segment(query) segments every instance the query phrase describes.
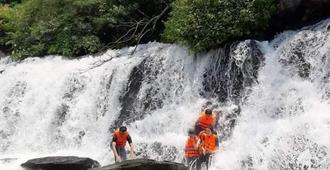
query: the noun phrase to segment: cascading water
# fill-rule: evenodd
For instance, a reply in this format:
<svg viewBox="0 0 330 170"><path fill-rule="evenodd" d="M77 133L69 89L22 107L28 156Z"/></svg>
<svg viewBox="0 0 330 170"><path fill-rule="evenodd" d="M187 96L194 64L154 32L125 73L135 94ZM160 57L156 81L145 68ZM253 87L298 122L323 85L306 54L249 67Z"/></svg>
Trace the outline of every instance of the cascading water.
<svg viewBox="0 0 330 170"><path fill-rule="evenodd" d="M19 63L11 62L6 59L1 60L0 89L0 122L1 126L0 134L1 168L8 169L19 169L19 164L30 158L52 155L76 155L94 158L104 165L113 162L113 157L109 146L113 129L123 124L128 126L129 131L137 148L139 158L144 157L162 160L182 161L182 150L187 130L193 125L199 114L201 107L209 96L220 96L227 99L233 88L229 84L242 84L245 80L239 80L234 83L230 82L230 77L225 75L221 77L226 85L218 82L218 78L206 72L214 72L219 66L224 70L230 70L226 67L235 68L235 72L229 74L235 75L238 69L232 57L229 61L222 50L214 51L204 57L196 57L189 55L186 50L173 45L151 43L146 45L141 45L132 56L133 47L115 51L109 51L98 57L87 57L77 60L65 60L57 56L51 56L43 59L37 58L30 58ZM218 64L216 68L210 67L217 62L219 57L230 64ZM222 89L221 93L208 90L221 85ZM214 84L208 84L204 82L208 79ZM250 41L242 43L257 45ZM223 135L229 134L228 130Z"/></svg>
<svg viewBox="0 0 330 170"><path fill-rule="evenodd" d="M7 57L0 60L0 169L18 170L20 163L35 157L54 155L74 155L88 157L98 160L102 165L113 163L113 157L109 147L112 130L122 124L127 125L133 140L137 147L137 156L163 160L182 161L183 147L187 130L193 126L204 103L210 100L217 109L222 109L223 113L219 120L218 133L222 141L221 150L214 159L213 169L295 169L308 166L324 169L330 167L329 151L330 138L327 132L330 128L330 102L329 83L330 69L328 20L317 25L300 31L283 33L271 42L258 42L251 40L246 40L201 56L192 56L184 49L174 45L151 43L139 46L133 55L134 48L126 48L119 50L111 50L98 57L85 57L74 60L65 60L58 56L51 56L44 58L31 58L18 63L9 61Z"/></svg>
<svg viewBox="0 0 330 170"><path fill-rule="evenodd" d="M265 65L259 70L258 83L253 86L251 92L241 105L241 115L231 138L223 143L223 150L218 153L215 159L214 169L330 169L330 137L329 133L330 127L330 102L329 98L330 62L330 35L329 26L330 20L326 20L311 27L307 27L299 31L286 32L280 35L271 42L262 42L259 44L265 57Z"/></svg>

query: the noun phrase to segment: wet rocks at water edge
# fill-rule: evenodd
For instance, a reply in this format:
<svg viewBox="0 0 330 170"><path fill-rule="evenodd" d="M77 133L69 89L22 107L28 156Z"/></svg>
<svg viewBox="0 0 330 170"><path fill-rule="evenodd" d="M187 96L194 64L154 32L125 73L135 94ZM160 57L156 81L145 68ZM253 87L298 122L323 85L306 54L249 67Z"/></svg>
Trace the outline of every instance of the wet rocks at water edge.
<svg viewBox="0 0 330 170"><path fill-rule="evenodd" d="M72 156L57 156L53 157L47 157L32 159L20 165L27 170L87 170L91 168L101 167L100 166L100 164L96 161L89 158L85 158Z"/></svg>
<svg viewBox="0 0 330 170"><path fill-rule="evenodd" d="M94 168L90 170L188 170L188 168L182 164L173 162L162 161L157 161L149 159L136 159L134 160L129 160L114 164L106 166L99 168Z"/></svg>

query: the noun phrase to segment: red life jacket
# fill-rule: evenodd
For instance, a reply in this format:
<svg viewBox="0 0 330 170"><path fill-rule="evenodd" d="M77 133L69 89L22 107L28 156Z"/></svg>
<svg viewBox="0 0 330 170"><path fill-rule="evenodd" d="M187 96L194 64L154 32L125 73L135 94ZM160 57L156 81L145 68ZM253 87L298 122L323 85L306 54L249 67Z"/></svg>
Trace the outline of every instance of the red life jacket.
<svg viewBox="0 0 330 170"><path fill-rule="evenodd" d="M215 118L213 115L206 115L205 113L201 113L203 114L199 117L198 123L201 131L206 129L206 128L210 126L214 126Z"/></svg>
<svg viewBox="0 0 330 170"><path fill-rule="evenodd" d="M127 131L126 131L124 135L121 135L118 129L116 132L115 130L115 135L117 139L116 141L116 145L122 148L126 147L125 146L129 135Z"/></svg>
<svg viewBox="0 0 330 170"><path fill-rule="evenodd" d="M215 153L217 150L217 135L213 134L208 134L204 131L202 131L199 136L202 142L201 147L204 148L207 153Z"/></svg>
<svg viewBox="0 0 330 170"><path fill-rule="evenodd" d="M196 146L198 141L198 137L196 136L194 137L188 137L187 142L186 140L185 151L185 157L187 158L198 157L199 155L198 147L196 150L195 146Z"/></svg>

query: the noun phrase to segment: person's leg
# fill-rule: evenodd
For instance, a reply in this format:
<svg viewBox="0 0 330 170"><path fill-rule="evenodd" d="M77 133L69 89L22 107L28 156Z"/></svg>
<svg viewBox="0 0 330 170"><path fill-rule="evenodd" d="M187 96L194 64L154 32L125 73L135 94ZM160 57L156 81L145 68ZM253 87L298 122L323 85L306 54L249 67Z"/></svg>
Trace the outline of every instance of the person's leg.
<svg viewBox="0 0 330 170"><path fill-rule="evenodd" d="M117 147L116 148L117 152L120 157L122 161L127 160L127 156L125 148Z"/></svg>
<svg viewBox="0 0 330 170"><path fill-rule="evenodd" d="M122 159L122 161L127 160L127 153L125 148L121 148L121 155L120 155Z"/></svg>
<svg viewBox="0 0 330 170"><path fill-rule="evenodd" d="M190 166L192 170L196 170L197 167L198 157L195 157L191 159L191 161Z"/></svg>
<svg viewBox="0 0 330 170"><path fill-rule="evenodd" d="M186 162L189 170L192 169L190 168L192 159L187 157L186 158Z"/></svg>
<svg viewBox="0 0 330 170"><path fill-rule="evenodd" d="M203 156L201 156L197 158L196 164L196 168L197 170L201 170L201 165L202 161L201 163L202 157Z"/></svg>
<svg viewBox="0 0 330 170"><path fill-rule="evenodd" d="M209 159L210 161L210 154L206 154L205 156L205 160L206 168L208 170L208 168L210 163Z"/></svg>
<svg viewBox="0 0 330 170"><path fill-rule="evenodd" d="M201 155L198 159L197 170L201 170L202 164L205 163L205 155Z"/></svg>
<svg viewBox="0 0 330 170"><path fill-rule="evenodd" d="M186 158L187 160L187 165L189 170L195 170L196 169L197 159L199 157L193 157L191 158Z"/></svg>
<svg viewBox="0 0 330 170"><path fill-rule="evenodd" d="M115 148L116 148L117 154L120 156L118 157L122 157L120 155L120 149L117 145ZM115 162L119 162L116 158L115 156Z"/></svg>

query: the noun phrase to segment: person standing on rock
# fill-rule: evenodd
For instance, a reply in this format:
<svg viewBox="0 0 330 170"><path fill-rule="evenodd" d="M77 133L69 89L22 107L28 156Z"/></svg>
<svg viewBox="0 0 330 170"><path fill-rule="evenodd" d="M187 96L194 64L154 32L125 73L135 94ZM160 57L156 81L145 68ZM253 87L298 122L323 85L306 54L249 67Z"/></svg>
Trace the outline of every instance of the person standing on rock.
<svg viewBox="0 0 330 170"><path fill-rule="evenodd" d="M206 109L200 116L195 125L195 130L197 135L198 134L202 131L206 129L207 127L212 126L210 127L214 128L217 120L215 115L213 113L212 109Z"/></svg>
<svg viewBox="0 0 330 170"><path fill-rule="evenodd" d="M214 130L213 132L213 128L212 126L208 126L205 130L201 131L199 135L199 140L198 144L200 149L200 155L197 164L197 170L200 170L201 168L201 164L204 163L205 163L206 167L207 170L211 161L211 156L217 152L219 145L217 134Z"/></svg>
<svg viewBox="0 0 330 170"><path fill-rule="evenodd" d="M121 126L118 130L115 131L113 137L111 145L111 148L114 154L116 163L117 162L120 162L124 160L127 160L126 150L125 147L127 142L129 143L130 147L130 156L131 158L135 158L134 150L134 146L132 142L132 140L128 132L127 133L127 129L125 126Z"/></svg>
<svg viewBox="0 0 330 170"><path fill-rule="evenodd" d="M190 169L194 169L196 168L196 164L199 157L198 142L199 139L195 133L194 130L190 129L188 132L188 136L189 135L185 145L185 157L187 164L189 168Z"/></svg>

